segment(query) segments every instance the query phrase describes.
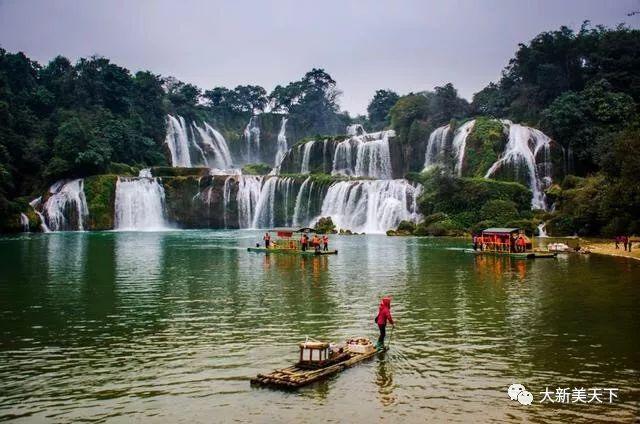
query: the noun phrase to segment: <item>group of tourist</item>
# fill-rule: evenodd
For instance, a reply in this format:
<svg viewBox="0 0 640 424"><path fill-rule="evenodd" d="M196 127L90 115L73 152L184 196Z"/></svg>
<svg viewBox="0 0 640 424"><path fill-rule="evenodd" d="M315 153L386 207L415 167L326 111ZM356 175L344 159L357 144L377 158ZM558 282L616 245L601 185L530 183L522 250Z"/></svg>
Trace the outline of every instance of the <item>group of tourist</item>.
<svg viewBox="0 0 640 424"><path fill-rule="evenodd" d="M311 239L307 233L303 233L300 238L299 243L301 251L307 251L308 249L312 249L317 252L322 251L328 251L329 243L329 239L327 235L320 236L315 233ZM277 242L272 242L270 233L267 231L263 237L264 244L267 249L280 247L283 248L287 248L287 246L278 246ZM288 248L293 249L297 248L294 240L289 240L288 244Z"/></svg>
<svg viewBox="0 0 640 424"><path fill-rule="evenodd" d="M327 235L322 235L322 237L316 234L310 239L307 233L303 233L300 239L300 242L302 251L306 251L309 247L316 251L320 251L321 249L324 251L328 251L329 240Z"/></svg>
<svg viewBox="0 0 640 424"><path fill-rule="evenodd" d="M529 241L525 235L521 233L522 234L513 234L511 239L507 237L489 236L478 234L473 236L473 249L475 250L486 251L525 252Z"/></svg>
<svg viewBox="0 0 640 424"><path fill-rule="evenodd" d="M630 237L626 236L616 236L615 239L615 249L619 249L620 244L622 244L625 251L631 252L632 248L632 241Z"/></svg>

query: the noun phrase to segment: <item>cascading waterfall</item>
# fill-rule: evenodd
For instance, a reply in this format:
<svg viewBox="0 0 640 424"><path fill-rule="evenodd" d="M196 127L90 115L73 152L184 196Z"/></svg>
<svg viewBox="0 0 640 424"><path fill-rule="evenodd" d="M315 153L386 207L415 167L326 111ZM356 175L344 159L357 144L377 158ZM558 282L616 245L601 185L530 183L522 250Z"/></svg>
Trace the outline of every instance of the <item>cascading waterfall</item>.
<svg viewBox="0 0 640 424"><path fill-rule="evenodd" d="M167 124L167 133L165 141L170 151L172 166L177 167L191 167L191 157L189 149L189 139L187 131L187 127L183 117L179 116L177 118L171 115L168 115Z"/></svg>
<svg viewBox="0 0 640 424"><path fill-rule="evenodd" d="M501 156L490 168L486 173L485 178L489 178L506 165L517 167L522 164L525 165L528 176L528 183L529 187L532 191L532 208L537 209L546 209L546 202L544 188L551 182L551 170L548 164L544 164L542 172L539 172L536 162L536 158L541 149L548 160L551 139L539 130L510 122L512 121L502 120L503 124L509 129L509 138L504 152Z"/></svg>
<svg viewBox="0 0 640 424"><path fill-rule="evenodd" d="M20 213L19 220L20 225L21 225L23 233L24 232L29 232L29 218L24 213Z"/></svg>
<svg viewBox="0 0 640 424"><path fill-rule="evenodd" d="M309 141L302 146L303 152L301 167L301 174L309 174L310 172L310 166L309 168L310 161L311 151L315 143L315 141Z"/></svg>
<svg viewBox="0 0 640 424"><path fill-rule="evenodd" d="M165 192L158 179L151 176L150 169L140 171L139 177L119 177L116 184L115 205L115 230L155 230L167 228L165 217Z"/></svg>
<svg viewBox="0 0 640 424"><path fill-rule="evenodd" d="M278 168L284 157L288 149L286 134L286 124L288 119L286 117L282 117L281 126L277 138L277 150L274 162L275 168Z"/></svg>
<svg viewBox="0 0 640 424"><path fill-rule="evenodd" d="M466 141L468 136L471 132L475 124L475 120L470 120L465 123L456 130L453 140L452 145L456 159L455 171L458 176L462 176L462 170L466 148Z"/></svg>
<svg viewBox="0 0 640 424"><path fill-rule="evenodd" d="M335 224L339 228L370 233L383 233L389 229L395 228L403 220L417 222L420 218L417 208L417 200L423 188L419 185L415 186L407 181L402 180L379 180L343 181L331 184L323 201L320 217L330 216Z"/></svg>
<svg viewBox="0 0 640 424"><path fill-rule="evenodd" d="M368 134L364 128L361 124L354 124L346 127L346 132L348 136L356 136Z"/></svg>
<svg viewBox="0 0 640 424"><path fill-rule="evenodd" d="M48 233L51 231L48 227L44 216L38 209L42 202L42 196L41 196L29 202L29 203L40 220L40 227L42 232L44 233Z"/></svg>
<svg viewBox="0 0 640 424"><path fill-rule="evenodd" d="M250 118L250 119L244 131L244 137L247 143L247 159L248 163L260 162L260 129L258 123L257 116L255 115Z"/></svg>
<svg viewBox="0 0 640 424"><path fill-rule="evenodd" d="M237 176L238 184L237 198L236 196L238 211L238 220L239 228L249 228L253 225L254 213L260 199L261 188L263 177L259 176ZM223 201L228 203L228 200Z"/></svg>
<svg viewBox="0 0 640 424"><path fill-rule="evenodd" d="M333 164L332 175L342 175L360 177L368 177L382 179L391 179L392 173L389 145L389 138L395 136L394 130L388 130L379 132L359 135L355 135L348 139L338 143L335 150ZM353 160L355 157L355 164Z"/></svg>
<svg viewBox="0 0 640 424"><path fill-rule="evenodd" d="M443 165L447 163L447 154L448 142L451 130L449 124L435 129L430 135L427 144L425 155L424 171L436 165L442 164ZM468 136L471 132L475 124L475 120L469 120L455 130L451 144L451 151L455 161L454 170L457 175L461 177L466 147L466 141Z"/></svg>
<svg viewBox="0 0 640 424"><path fill-rule="evenodd" d="M306 192L308 196L310 196L311 190L307 188L311 182L311 178L306 178L303 182L297 194L295 203L294 208L294 214L292 220L292 224L297 226L302 225L300 221L302 204L303 202L303 196ZM305 206L307 203L305 200Z"/></svg>
<svg viewBox="0 0 640 424"><path fill-rule="evenodd" d="M450 126L446 125L436 129L430 134L426 148L424 168L426 170L437 164L443 164L445 147L446 141L450 131Z"/></svg>
<svg viewBox="0 0 640 424"><path fill-rule="evenodd" d="M227 169L232 167L232 160L230 151L226 141L222 135L205 121L202 128L195 123L188 125L182 116L175 117L171 115L167 115L167 134L165 140L171 155L172 166L177 167L187 167L198 166L215 167L221 169Z"/></svg>
<svg viewBox="0 0 640 424"><path fill-rule="evenodd" d="M194 122L193 127L198 133L203 144L207 150L213 152L214 157L213 161L211 161L206 153L200 149L202 153L204 162L207 167L212 167L223 170L231 168L232 164L231 155L226 141L222 135L207 123L204 123L204 128L199 127Z"/></svg>
<svg viewBox="0 0 640 424"><path fill-rule="evenodd" d="M83 188L84 184L83 179L78 179L67 182L60 181L52 185L49 191L51 195L44 204L43 209L43 213L47 228L53 231L76 230L84 231L84 221L89 214L88 208Z"/></svg>
<svg viewBox="0 0 640 424"><path fill-rule="evenodd" d="M234 177L230 176L225 179L223 187L223 222L225 228L229 228L227 213L231 196L232 185L234 181Z"/></svg>
<svg viewBox="0 0 640 424"><path fill-rule="evenodd" d="M277 185L279 180L276 176L266 179L266 181L262 187L256 207L254 217L252 224L252 228L264 228L268 227L270 228L274 227L274 209Z"/></svg>
<svg viewBox="0 0 640 424"><path fill-rule="evenodd" d="M548 236L545 227L546 227L546 223L542 222L537 226L538 232L538 237L543 238L547 238Z"/></svg>

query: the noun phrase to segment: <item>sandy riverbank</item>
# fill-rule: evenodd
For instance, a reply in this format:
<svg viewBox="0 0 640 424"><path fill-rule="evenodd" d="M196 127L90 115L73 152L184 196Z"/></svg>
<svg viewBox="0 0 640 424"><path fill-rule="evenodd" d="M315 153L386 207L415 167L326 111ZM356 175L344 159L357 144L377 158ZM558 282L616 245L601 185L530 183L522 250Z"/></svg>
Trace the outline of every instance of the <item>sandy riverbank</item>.
<svg viewBox="0 0 640 424"><path fill-rule="evenodd" d="M582 246L588 249L593 253L615 256L632 258L633 259L640 260L640 240L636 241L635 238L632 248L632 252L624 251L621 243L619 249L615 249L615 245L613 241L592 240L584 239L580 239L581 246Z"/></svg>

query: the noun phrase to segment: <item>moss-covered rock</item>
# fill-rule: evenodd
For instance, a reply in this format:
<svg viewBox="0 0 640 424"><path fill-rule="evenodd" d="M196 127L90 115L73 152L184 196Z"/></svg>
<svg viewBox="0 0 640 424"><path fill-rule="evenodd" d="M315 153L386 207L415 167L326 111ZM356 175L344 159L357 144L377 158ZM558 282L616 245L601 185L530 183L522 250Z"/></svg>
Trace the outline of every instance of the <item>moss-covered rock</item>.
<svg viewBox="0 0 640 424"><path fill-rule="evenodd" d="M91 230L108 230L114 228L115 206L115 194L118 175L95 175L84 179L84 190L89 213L87 228Z"/></svg>
<svg viewBox="0 0 640 424"><path fill-rule="evenodd" d="M123 176L127 176L134 177L139 175L140 168L128 165L129 164L118 163L112 162L109 166L106 173L116 175Z"/></svg>
<svg viewBox="0 0 640 424"><path fill-rule="evenodd" d="M272 167L263 163L257 163L253 164L248 164L242 167L242 173L246 175L266 175L270 173L272 169Z"/></svg>
<svg viewBox="0 0 640 424"><path fill-rule="evenodd" d="M472 177L483 177L502 152L503 152L507 142L507 138L502 123L499 121L485 117L478 117L475 121L473 128L469 134L466 141L466 148L462 170L462 175Z"/></svg>
<svg viewBox="0 0 640 424"><path fill-rule="evenodd" d="M185 177L192 176L197 177L209 175L209 169L204 167L196 168L174 167L167 167L157 166L151 168L151 172L154 177Z"/></svg>

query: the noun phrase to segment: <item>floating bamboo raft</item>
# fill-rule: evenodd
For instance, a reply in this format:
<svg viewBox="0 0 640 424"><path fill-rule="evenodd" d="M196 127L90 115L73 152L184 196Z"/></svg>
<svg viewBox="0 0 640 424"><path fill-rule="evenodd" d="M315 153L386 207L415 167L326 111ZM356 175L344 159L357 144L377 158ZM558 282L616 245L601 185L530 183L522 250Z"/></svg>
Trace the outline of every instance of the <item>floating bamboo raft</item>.
<svg viewBox="0 0 640 424"><path fill-rule="evenodd" d="M309 256L322 255L334 255L338 253L338 250L320 251L316 251L312 249L304 251L297 249L273 248L267 249L263 247L250 247L246 249L250 252L263 253L269 254L273 253L284 254L289 254Z"/></svg>
<svg viewBox="0 0 640 424"><path fill-rule="evenodd" d="M256 385L284 389L296 389L323 379L340 372L374 356L377 353L381 352L381 350L375 350L365 353L361 353L347 352L344 354L345 360L322 368L314 369L308 369L302 368L296 365L283 369L279 369L267 374L258 374L256 378L251 379L251 384Z"/></svg>
<svg viewBox="0 0 640 424"><path fill-rule="evenodd" d="M469 249L466 249L465 252L474 254L479 255L488 255L510 257L518 259L525 259L548 258L553 258L557 256L555 252L542 252L538 251L530 252L506 252L483 250L485 251Z"/></svg>

